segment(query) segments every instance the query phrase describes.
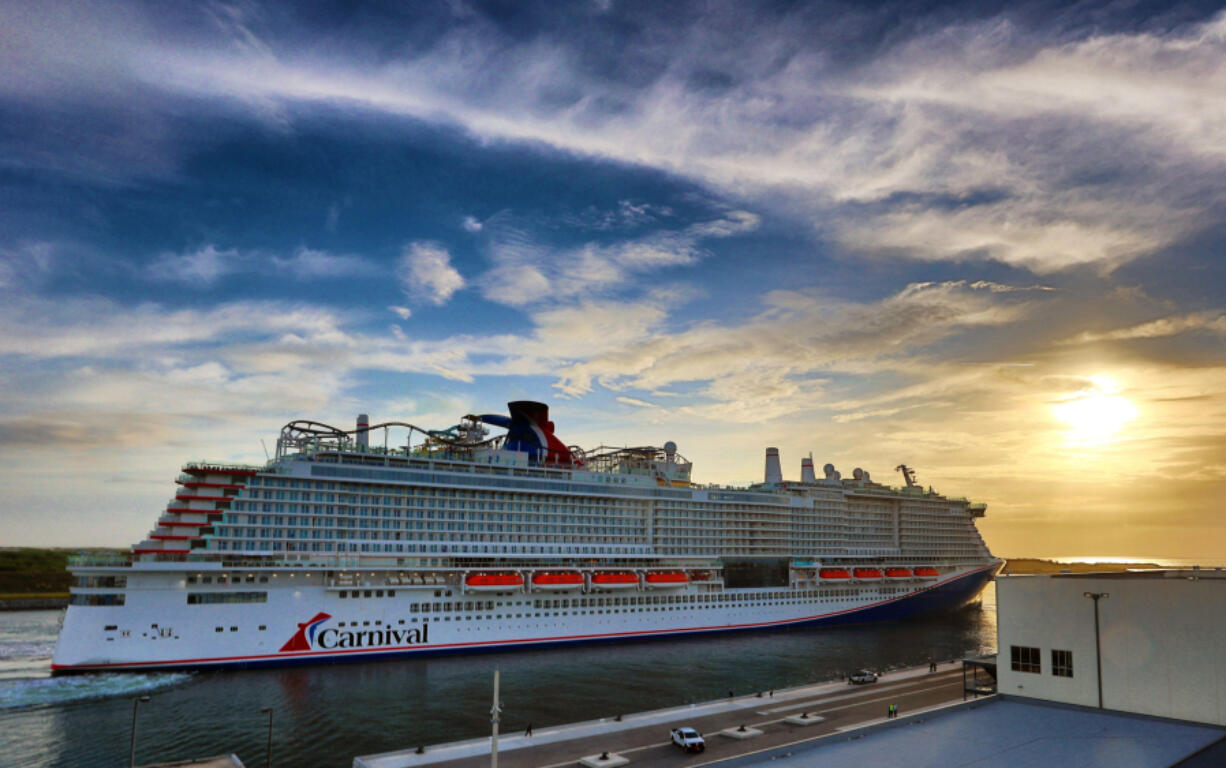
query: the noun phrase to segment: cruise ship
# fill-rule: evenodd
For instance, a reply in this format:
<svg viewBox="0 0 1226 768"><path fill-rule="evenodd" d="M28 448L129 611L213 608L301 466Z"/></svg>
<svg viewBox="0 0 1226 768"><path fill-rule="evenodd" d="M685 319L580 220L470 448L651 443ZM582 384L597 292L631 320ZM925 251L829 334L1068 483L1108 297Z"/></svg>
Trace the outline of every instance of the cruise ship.
<svg viewBox="0 0 1226 768"><path fill-rule="evenodd" d="M974 526L986 506L923 489L904 465L900 488L875 482L860 468L846 479L828 463L818 478L811 458L802 459L799 481L784 481L777 448L766 448L764 481L743 487L697 484L676 445L583 449L562 443L543 403L510 402L508 414L467 415L454 427L433 431L400 421L372 425L364 414L350 431L311 421L293 421L281 429L274 456L263 466L194 462L184 465L174 492L149 536L122 558L78 557L69 562L74 584L51 666L55 673L126 670L235 668L403 657L427 654L900 619L957 608L975 599L1000 567Z"/></svg>

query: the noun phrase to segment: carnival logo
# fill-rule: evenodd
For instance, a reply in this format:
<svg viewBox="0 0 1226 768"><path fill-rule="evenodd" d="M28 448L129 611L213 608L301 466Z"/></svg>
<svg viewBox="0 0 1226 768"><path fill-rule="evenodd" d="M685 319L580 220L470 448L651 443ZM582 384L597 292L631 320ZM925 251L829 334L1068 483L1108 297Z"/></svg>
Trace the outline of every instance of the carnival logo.
<svg viewBox="0 0 1226 768"><path fill-rule="evenodd" d="M404 629L382 628L370 630L342 630L334 628L319 630L319 625L332 618L329 614L321 612L308 621L298 624L298 630L282 648L281 652L360 648L370 648L390 646L402 646L428 643L429 623L424 623L420 628Z"/></svg>
<svg viewBox="0 0 1226 768"><path fill-rule="evenodd" d="M312 649L318 625L331 618L330 614L320 612L307 622L298 624L298 630L280 650L281 652L294 651L308 651Z"/></svg>

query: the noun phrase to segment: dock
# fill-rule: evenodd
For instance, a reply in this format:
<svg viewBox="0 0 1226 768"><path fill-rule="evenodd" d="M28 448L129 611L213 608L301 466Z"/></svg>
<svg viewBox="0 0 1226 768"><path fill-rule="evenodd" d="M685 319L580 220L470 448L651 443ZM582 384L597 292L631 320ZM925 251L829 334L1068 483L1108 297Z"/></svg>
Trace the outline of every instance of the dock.
<svg viewBox="0 0 1226 768"><path fill-rule="evenodd" d="M888 707L896 704L900 717L943 708L963 701L963 684L960 665L947 663L930 673L927 666L887 673L876 683L853 685L838 681L780 690L755 692L701 703L536 729L531 737L517 731L499 735L499 768L558 768L577 765L655 767L696 766L774 749L885 722ZM481 738L358 757L353 762L354 768L415 768L422 765L443 768L483 768L490 764L490 737ZM684 754L669 742L670 729L683 726L693 727L705 736L706 748L702 753Z"/></svg>

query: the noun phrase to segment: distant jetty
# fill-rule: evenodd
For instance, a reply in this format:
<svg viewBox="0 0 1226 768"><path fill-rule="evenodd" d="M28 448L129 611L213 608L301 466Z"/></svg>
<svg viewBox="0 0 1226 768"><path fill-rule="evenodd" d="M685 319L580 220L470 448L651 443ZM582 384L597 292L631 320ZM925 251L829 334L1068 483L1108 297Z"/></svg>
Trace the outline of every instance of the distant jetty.
<svg viewBox="0 0 1226 768"><path fill-rule="evenodd" d="M1154 563L1102 563L1080 562L1067 563L1035 558L1009 558L1002 572L1016 574L1048 574L1066 572L1078 573L1095 572L1108 572L1123 571L1133 569L1150 569L1164 567Z"/></svg>

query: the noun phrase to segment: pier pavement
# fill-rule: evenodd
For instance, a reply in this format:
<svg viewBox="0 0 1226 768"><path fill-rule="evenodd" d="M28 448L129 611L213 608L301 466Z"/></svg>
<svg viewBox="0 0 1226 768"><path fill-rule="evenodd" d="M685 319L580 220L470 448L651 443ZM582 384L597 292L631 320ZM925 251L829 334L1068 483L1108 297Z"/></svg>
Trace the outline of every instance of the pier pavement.
<svg viewBox="0 0 1226 768"><path fill-rule="evenodd" d="M803 741L885 721L889 704L897 705L900 715L909 715L963 701L961 667L956 663L945 663L933 674L927 666L887 673L876 683L854 686L840 681L744 695L684 706L537 729L530 738L519 732L499 736L499 768L559 768L578 764L581 759L607 753L625 758L636 768L697 766ZM354 768L415 768L426 765L441 768L483 768L490 763L490 738L427 746L422 753L415 748L354 758ZM690 726L704 734L706 752L686 755L668 741L671 728ZM720 731L737 731L741 726L762 732L746 739L722 735Z"/></svg>

